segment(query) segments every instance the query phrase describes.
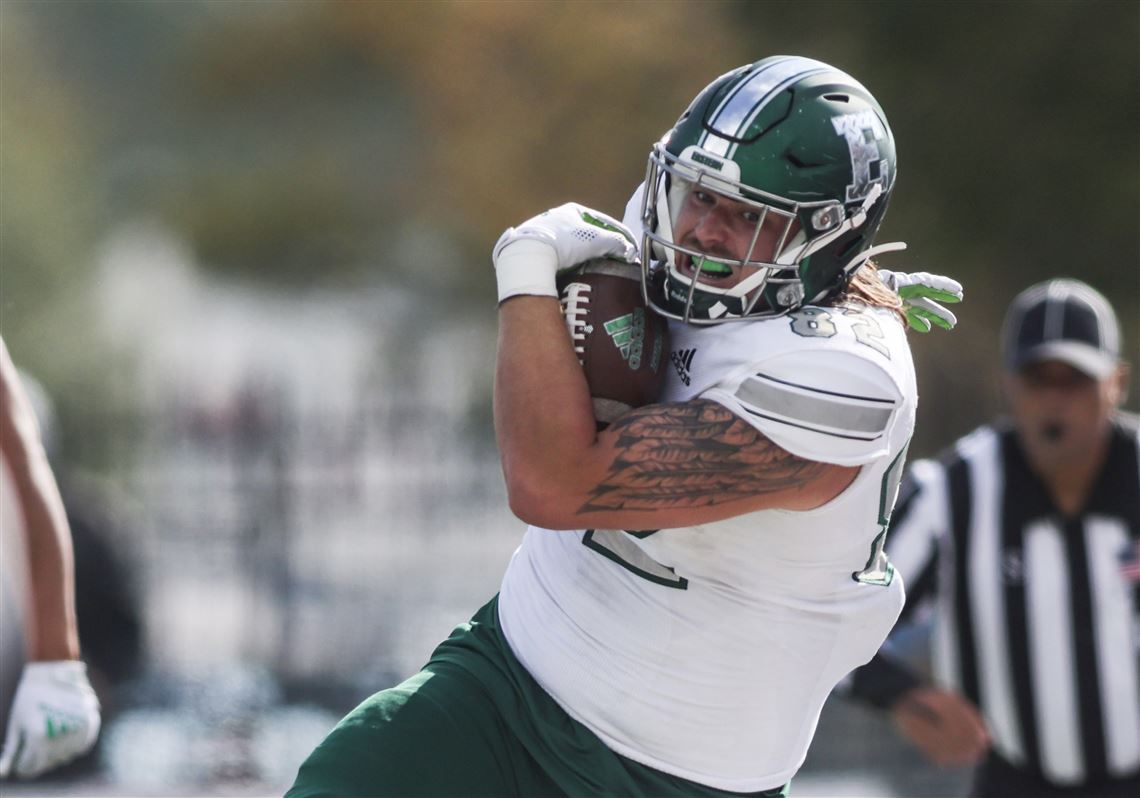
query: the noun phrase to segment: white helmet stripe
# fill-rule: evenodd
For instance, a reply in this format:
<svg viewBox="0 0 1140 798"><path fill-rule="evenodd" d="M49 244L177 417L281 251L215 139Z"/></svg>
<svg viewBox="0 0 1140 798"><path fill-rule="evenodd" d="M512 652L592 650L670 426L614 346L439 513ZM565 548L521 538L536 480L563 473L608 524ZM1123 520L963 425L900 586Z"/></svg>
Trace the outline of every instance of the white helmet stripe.
<svg viewBox="0 0 1140 798"><path fill-rule="evenodd" d="M806 77L828 71L834 72L834 69L824 64L820 64L820 68L807 69L789 76L781 83L771 88L762 102L756 105L740 124L736 134L738 138L743 135L761 112L769 103L775 97L787 87ZM734 141L726 154L726 158L733 158L739 145L739 141Z"/></svg>
<svg viewBox="0 0 1140 798"><path fill-rule="evenodd" d="M736 148L736 144L720 136L739 137L765 106L781 91L791 84L811 74L836 70L822 62L800 57L788 57L773 62L754 73L735 87L710 116L708 127L722 135L702 133L699 146L723 157L731 157Z"/></svg>
<svg viewBox="0 0 1140 798"><path fill-rule="evenodd" d="M799 57L791 56L774 60L739 83L721 101L717 108L709 116L710 127L729 135L735 135L738 130L740 122L754 105L763 100L773 87L790 77L804 71L807 66L826 66L820 63Z"/></svg>

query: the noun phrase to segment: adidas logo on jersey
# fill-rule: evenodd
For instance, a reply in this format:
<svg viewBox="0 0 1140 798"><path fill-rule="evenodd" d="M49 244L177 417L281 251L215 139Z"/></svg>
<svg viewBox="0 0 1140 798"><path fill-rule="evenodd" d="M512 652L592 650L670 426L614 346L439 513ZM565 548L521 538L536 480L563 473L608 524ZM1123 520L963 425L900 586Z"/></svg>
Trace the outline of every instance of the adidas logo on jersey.
<svg viewBox="0 0 1140 798"><path fill-rule="evenodd" d="M677 350L670 353L670 359L684 385L689 386L691 382L691 374L690 372L696 348L691 349Z"/></svg>

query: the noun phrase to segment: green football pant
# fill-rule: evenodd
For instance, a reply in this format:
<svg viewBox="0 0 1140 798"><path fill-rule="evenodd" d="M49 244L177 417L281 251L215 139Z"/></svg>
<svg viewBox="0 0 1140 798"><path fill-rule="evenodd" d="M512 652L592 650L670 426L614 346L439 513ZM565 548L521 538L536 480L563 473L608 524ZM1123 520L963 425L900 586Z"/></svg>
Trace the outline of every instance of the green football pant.
<svg viewBox="0 0 1140 798"><path fill-rule="evenodd" d="M632 798L746 798L745 794L722 791L661 772L625 758L605 746L590 730L567 715L524 669L511 652L499 628L496 597L438 647L422 671L398 686L376 693L347 715L301 766L296 782L285 798L466 798L570 796L620 796ZM787 796L787 785L774 791L747 794L748 798Z"/></svg>

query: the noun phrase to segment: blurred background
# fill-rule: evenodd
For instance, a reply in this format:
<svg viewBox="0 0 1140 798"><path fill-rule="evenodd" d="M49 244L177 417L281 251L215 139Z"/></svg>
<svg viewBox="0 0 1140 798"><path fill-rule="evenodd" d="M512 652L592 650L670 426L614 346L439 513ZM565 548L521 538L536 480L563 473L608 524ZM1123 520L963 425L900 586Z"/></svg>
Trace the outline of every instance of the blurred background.
<svg viewBox="0 0 1140 798"><path fill-rule="evenodd" d="M880 240L906 240L911 248L886 266L951 274L967 286L957 331L913 338L922 400L912 458L930 455L1000 410L996 342L1004 306L1024 286L1055 275L1078 276L1106 293L1121 314L1129 361L1140 364L1140 6L1133 2L266 2L36 2L0 1L0 329L18 366L42 388L41 407L77 541L81 634L108 712L100 747L89 759L36 785L5 785L5 795L244 795L281 793L310 749L355 702L417 669L437 642L491 596L524 527L507 513L489 413L496 316L489 250L503 228L571 198L617 215L644 173L648 150L707 81L731 68L777 52L814 56L852 72L884 105L898 141L900 177ZM960 795L965 774L927 768L870 712L832 700L796 795Z"/></svg>

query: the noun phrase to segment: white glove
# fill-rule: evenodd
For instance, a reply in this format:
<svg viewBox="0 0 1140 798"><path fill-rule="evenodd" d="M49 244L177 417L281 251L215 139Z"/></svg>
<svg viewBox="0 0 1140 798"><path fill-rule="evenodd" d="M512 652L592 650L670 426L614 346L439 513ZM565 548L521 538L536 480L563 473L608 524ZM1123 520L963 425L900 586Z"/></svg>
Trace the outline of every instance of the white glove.
<svg viewBox="0 0 1140 798"><path fill-rule="evenodd" d="M883 282L900 296L909 326L920 332L928 332L933 324L949 331L957 324L957 317L940 303L956 303L963 300L963 286L951 278L924 272L908 273L879 269L878 273Z"/></svg>
<svg viewBox="0 0 1140 798"><path fill-rule="evenodd" d="M64 661L32 662L25 665L12 705L8 728L0 758L0 778L6 777L13 771L19 778L32 778L86 753L95 743L101 724L99 703L87 677L85 663L75 660Z"/></svg>
<svg viewBox="0 0 1140 798"><path fill-rule="evenodd" d="M496 271L499 302L519 294L557 297L556 278L558 273L596 258L609 257L633 263L638 262L636 245L632 233L620 222L605 214L571 202L545 212L524 222L516 228L508 228L495 245L492 258Z"/></svg>

